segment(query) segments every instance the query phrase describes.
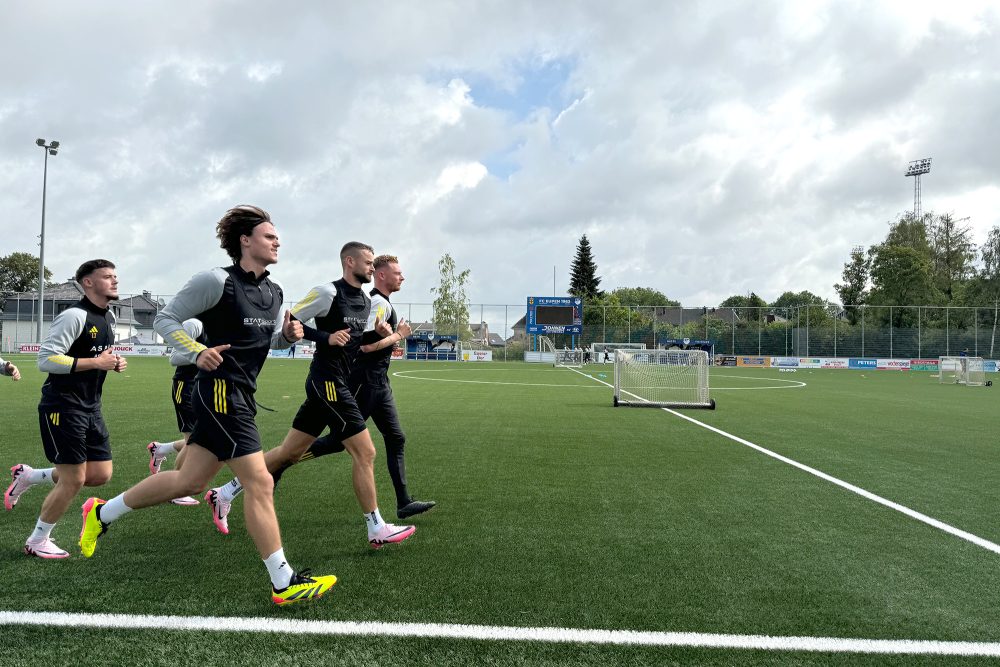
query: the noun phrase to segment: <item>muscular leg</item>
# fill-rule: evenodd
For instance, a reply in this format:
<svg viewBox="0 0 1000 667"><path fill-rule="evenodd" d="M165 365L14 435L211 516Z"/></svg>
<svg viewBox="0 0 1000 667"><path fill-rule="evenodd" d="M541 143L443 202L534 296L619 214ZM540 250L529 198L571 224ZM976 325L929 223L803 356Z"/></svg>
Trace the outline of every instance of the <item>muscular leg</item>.
<svg viewBox="0 0 1000 667"><path fill-rule="evenodd" d="M263 456L268 471L273 472L284 469L295 464L314 441L316 437L302 431L292 428L279 446L267 452Z"/></svg>
<svg viewBox="0 0 1000 667"><path fill-rule="evenodd" d="M367 514L377 509L377 495L374 480L374 463L376 452L368 430L365 429L359 433L343 440L343 444L352 457L352 479L355 493L362 511Z"/></svg>
<svg viewBox="0 0 1000 667"><path fill-rule="evenodd" d="M273 485L272 478L265 463L265 457L260 451L252 454L227 461L229 466L240 481L245 492L244 513L247 528L262 559L266 559L281 548L280 531L273 504Z"/></svg>
<svg viewBox="0 0 1000 667"><path fill-rule="evenodd" d="M174 467L175 470L179 470L187 457L187 444L191 434L189 433L182 433L183 438L177 442L181 443L179 448L175 444L175 448L178 452Z"/></svg>
<svg viewBox="0 0 1000 667"><path fill-rule="evenodd" d="M87 462L80 464L55 464L56 472L52 477L56 481L55 488L48 494L43 502L39 518L47 523L56 523L66 511L74 498L83 486L100 486L110 480L112 473L112 461L101 461L99 462Z"/></svg>
<svg viewBox="0 0 1000 667"><path fill-rule="evenodd" d="M202 493L223 464L211 452L195 443L189 443L185 449L188 451L184 467L180 470L166 471L146 478L125 492L124 501L128 508L137 509L167 502L175 498Z"/></svg>

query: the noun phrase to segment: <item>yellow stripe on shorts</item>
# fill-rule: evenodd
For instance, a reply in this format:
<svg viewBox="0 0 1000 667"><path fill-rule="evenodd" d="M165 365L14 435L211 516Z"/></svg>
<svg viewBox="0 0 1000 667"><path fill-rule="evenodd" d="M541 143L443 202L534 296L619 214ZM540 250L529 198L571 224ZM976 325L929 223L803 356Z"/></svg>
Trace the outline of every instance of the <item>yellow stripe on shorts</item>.
<svg viewBox="0 0 1000 667"><path fill-rule="evenodd" d="M228 414L228 407L226 397L226 387L225 380L217 379L215 381L214 389L215 409L217 413L224 414Z"/></svg>

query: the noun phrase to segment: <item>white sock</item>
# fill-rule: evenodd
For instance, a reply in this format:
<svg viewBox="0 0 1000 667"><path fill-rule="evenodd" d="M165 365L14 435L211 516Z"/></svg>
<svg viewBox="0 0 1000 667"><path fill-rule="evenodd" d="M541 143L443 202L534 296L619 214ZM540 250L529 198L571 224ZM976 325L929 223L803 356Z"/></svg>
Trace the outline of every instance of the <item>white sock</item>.
<svg viewBox="0 0 1000 667"><path fill-rule="evenodd" d="M100 509L99 517L102 523L109 524L133 510L124 503L124 492L108 501Z"/></svg>
<svg viewBox="0 0 1000 667"><path fill-rule="evenodd" d="M374 536L384 523L377 506L375 510L364 515L368 530L369 537Z"/></svg>
<svg viewBox="0 0 1000 667"><path fill-rule="evenodd" d="M155 441L155 453L157 456L164 457L175 453L174 442L169 442L165 443L157 441Z"/></svg>
<svg viewBox="0 0 1000 667"><path fill-rule="evenodd" d="M263 561L268 571L274 590L280 590L286 588L290 583L293 572L285 557L283 548L280 548Z"/></svg>
<svg viewBox="0 0 1000 667"><path fill-rule="evenodd" d="M31 542L40 542L50 537L52 530L56 524L52 523L48 523L44 522L39 518L36 523L36 527L28 539Z"/></svg>
<svg viewBox="0 0 1000 667"><path fill-rule="evenodd" d="M54 467L44 469L33 469L28 476L28 482L31 484L43 484L54 485L55 483L52 476L55 471Z"/></svg>
<svg viewBox="0 0 1000 667"><path fill-rule="evenodd" d="M217 489L223 501L227 502L231 502L244 490L237 477L233 478L230 482Z"/></svg>

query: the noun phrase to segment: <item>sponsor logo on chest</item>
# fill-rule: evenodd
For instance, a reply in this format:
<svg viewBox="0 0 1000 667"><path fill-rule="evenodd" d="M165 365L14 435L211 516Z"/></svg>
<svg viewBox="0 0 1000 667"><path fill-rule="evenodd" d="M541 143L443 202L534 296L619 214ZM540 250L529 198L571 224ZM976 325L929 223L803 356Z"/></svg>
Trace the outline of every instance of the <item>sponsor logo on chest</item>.
<svg viewBox="0 0 1000 667"><path fill-rule="evenodd" d="M244 326L252 326L273 328L276 325L277 321L273 319L254 317L245 317L243 321Z"/></svg>

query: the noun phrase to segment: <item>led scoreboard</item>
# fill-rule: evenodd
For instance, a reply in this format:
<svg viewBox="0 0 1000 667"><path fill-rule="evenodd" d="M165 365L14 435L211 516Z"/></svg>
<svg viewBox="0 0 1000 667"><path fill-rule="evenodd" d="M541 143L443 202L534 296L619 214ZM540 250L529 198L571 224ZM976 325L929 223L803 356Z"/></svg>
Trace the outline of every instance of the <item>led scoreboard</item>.
<svg viewBox="0 0 1000 667"><path fill-rule="evenodd" d="M578 297L528 297L525 334L582 334L582 299Z"/></svg>

